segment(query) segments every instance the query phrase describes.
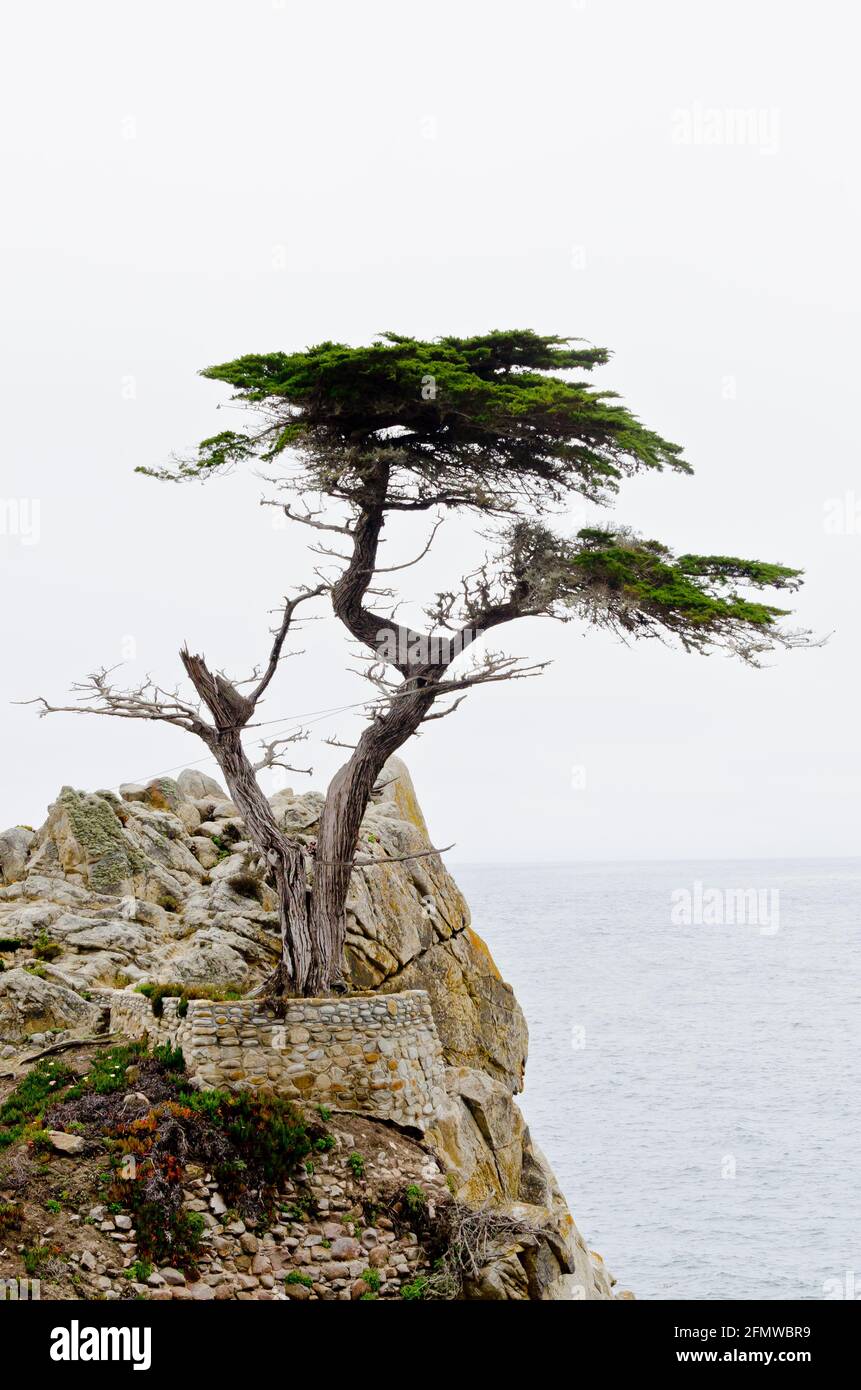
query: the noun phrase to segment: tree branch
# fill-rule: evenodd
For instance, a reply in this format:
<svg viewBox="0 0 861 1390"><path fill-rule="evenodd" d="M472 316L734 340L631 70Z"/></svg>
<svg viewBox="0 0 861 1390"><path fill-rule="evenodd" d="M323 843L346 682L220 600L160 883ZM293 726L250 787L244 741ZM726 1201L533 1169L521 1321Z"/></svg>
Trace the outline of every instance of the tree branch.
<svg viewBox="0 0 861 1390"><path fill-rule="evenodd" d="M296 608L307 599L318 596L325 591L324 585L320 585L313 589L304 589L294 598L286 601L281 622L276 633L266 669L256 687L249 696L252 706L256 705L274 677L281 657L282 651Z"/></svg>

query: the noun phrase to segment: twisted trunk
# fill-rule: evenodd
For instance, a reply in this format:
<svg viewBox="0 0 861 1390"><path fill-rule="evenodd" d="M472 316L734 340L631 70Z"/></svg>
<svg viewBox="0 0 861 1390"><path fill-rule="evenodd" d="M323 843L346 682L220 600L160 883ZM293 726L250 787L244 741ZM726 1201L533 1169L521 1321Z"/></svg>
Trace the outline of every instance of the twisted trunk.
<svg viewBox="0 0 861 1390"><path fill-rule="evenodd" d="M359 831L375 784L386 761L417 729L433 703L435 693L432 686L405 692L386 714L364 731L352 756L338 771L329 786L319 825L310 914L311 935L319 952L319 975L312 972L311 982L314 993L343 987L343 953L346 931L346 903Z"/></svg>
<svg viewBox="0 0 861 1390"><path fill-rule="evenodd" d="M273 978L267 984L267 994L304 994L313 991L312 980L319 976L320 952L309 922L307 882L303 851L289 842L277 824L271 805L259 787L254 770L245 753L237 729L218 730L218 738L212 744L212 750L224 775L232 799L242 817L249 838L271 868L277 893L281 939L281 960Z"/></svg>
<svg viewBox="0 0 861 1390"><path fill-rule="evenodd" d="M218 761L232 799L242 817L249 838L271 868L278 897L281 938L281 959L273 976L266 984L266 994L273 997L310 992L309 981L321 978L319 946L310 927L304 850L286 837L278 825L271 806L257 782L256 771L242 747L241 734L255 708L255 701L246 699L220 675L211 672L202 658L183 649L180 656L191 681L213 715L216 727L200 724L197 730Z"/></svg>
<svg viewBox="0 0 861 1390"><path fill-rule="evenodd" d="M351 758L339 769L329 786L319 826L310 911L311 934L320 954L319 973L312 973L313 988L319 991L343 988L343 953L346 931L346 904L359 830L375 784L387 759L414 734L434 702L442 668L414 670L397 662L405 680L390 708L364 731ZM336 616L357 640L376 652L387 635L396 635L400 649L408 650L411 631L365 607L364 600L376 570L378 551L384 524L389 467L380 462L366 480L366 493L352 532L352 551L348 564L332 590L332 605Z"/></svg>

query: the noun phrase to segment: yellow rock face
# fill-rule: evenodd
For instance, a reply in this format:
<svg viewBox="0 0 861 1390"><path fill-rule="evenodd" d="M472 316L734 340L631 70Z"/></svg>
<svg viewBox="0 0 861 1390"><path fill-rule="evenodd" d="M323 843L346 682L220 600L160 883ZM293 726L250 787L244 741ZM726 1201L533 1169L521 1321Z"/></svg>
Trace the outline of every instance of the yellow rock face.
<svg viewBox="0 0 861 1390"><path fill-rule="evenodd" d="M448 1064L479 1069L502 1082L510 1092L522 1089L528 1040L525 1020L510 987L504 982L485 942L471 929L468 905L440 858L435 856L355 871L348 906L347 967L353 986L378 990L425 989L428 993ZM419 854L431 847L427 829L408 770L400 759L390 758L379 781L387 784L364 818L360 847L362 855L382 861L394 855Z"/></svg>

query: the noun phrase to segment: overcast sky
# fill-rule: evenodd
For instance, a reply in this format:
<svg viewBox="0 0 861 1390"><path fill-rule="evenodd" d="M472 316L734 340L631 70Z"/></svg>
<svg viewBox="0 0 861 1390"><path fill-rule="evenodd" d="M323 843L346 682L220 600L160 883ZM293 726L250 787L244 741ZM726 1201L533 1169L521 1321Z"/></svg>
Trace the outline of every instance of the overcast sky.
<svg viewBox="0 0 861 1390"><path fill-rule="evenodd" d="M614 516L680 549L739 554L806 567L797 623L833 635L824 650L779 653L765 671L536 621L509 635L509 649L554 663L542 680L476 691L454 718L432 726L406 753L435 836L464 860L844 855L858 853L858 582L861 571L861 473L855 417L858 365L857 15L845 3L774 0L532 0L435 0L171 0L48 0L7 10L3 40L3 418L0 547L3 581L0 824L37 823L63 783L91 789L144 778L202 757L194 738L171 728L36 713L9 702L42 693L59 701L75 677L125 658L128 681L148 670L172 684L183 639L237 674L263 654L269 610L286 588L311 576L306 534L277 529L251 474L181 489L134 475L239 419L221 410L227 390L195 375L201 367L248 351L297 350L324 339L366 343L381 329L423 336L516 327L580 336L615 353L596 381L619 392L645 423L684 445L695 476L655 475L625 485ZM344 638L330 619L307 630L306 655L286 665L266 704L269 718L327 709L365 698ZM441 532L435 558L405 577L410 598L454 580L482 548L457 526ZM317 739L357 730L349 714L317 722L306 750L322 787L340 756ZM390 562L408 558L425 532L413 526L389 536Z"/></svg>

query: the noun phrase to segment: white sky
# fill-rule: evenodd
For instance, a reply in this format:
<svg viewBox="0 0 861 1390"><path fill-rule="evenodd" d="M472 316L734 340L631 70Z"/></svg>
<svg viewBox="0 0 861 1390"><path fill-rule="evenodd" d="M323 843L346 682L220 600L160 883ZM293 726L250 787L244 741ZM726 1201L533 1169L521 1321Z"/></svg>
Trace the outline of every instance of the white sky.
<svg viewBox="0 0 861 1390"><path fill-rule="evenodd" d="M434 725L406 752L437 842L457 841L456 860L857 854L858 580L861 569L861 474L854 419L858 354L857 15L837 0L812 6L785 0L584 0L390 2L386 0L190 0L43 2L7 11L2 46L3 425L0 530L4 659L0 671L0 824L38 823L62 783L91 788L149 776L202 756L194 739L170 728L61 716L45 720L8 702L40 693L60 700L73 679L135 647L129 681L148 670L173 683L182 639L237 674L263 654L268 612L286 586L308 579L307 535L277 530L250 474L191 488L163 487L132 472L241 419L215 410L226 390L195 375L199 367L249 351L294 350L327 338L363 343L384 328L424 336L520 326L581 336L616 353L595 380L617 390L646 423L685 446L695 477L651 476L625 485L615 517L684 550L730 552L805 566L798 621L832 637L825 650L781 654L762 672L644 644L628 651L602 636L540 622L511 632L510 649L555 663L543 680L476 692L453 719ZM306 656L286 665L266 707L270 718L361 700L367 687L346 670L347 645L331 619L308 630ZM435 560L406 577L415 598L454 578L479 551L457 527L441 534ZM425 533L417 525L390 539L391 561L408 558ZM314 743L305 746L322 786L339 755ZM845 505L841 532L825 528L830 498ZM348 738L356 727L344 716L314 729ZM572 787L572 766L585 769L585 788Z"/></svg>

